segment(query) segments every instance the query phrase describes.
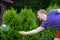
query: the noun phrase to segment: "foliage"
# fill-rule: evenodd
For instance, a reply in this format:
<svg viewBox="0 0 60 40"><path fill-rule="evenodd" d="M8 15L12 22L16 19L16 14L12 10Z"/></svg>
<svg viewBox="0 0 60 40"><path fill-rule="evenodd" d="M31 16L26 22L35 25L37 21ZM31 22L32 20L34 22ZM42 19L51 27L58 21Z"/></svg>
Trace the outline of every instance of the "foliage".
<svg viewBox="0 0 60 40"><path fill-rule="evenodd" d="M17 8L17 10L19 13L22 7L24 10L25 6L27 8L32 8L34 12L35 12L40 9L45 9L51 4L49 3L53 0L14 0L14 3L12 4L7 4L7 7L13 6L16 10Z"/></svg>
<svg viewBox="0 0 60 40"><path fill-rule="evenodd" d="M55 4L60 5L60 0L16 0L18 1L14 0L14 3L12 4L7 3L7 8L11 7L11 6L15 8L15 10L16 8L18 13L19 13L22 7L24 10L25 6L26 8L30 8L35 12L40 9L46 9L50 4L54 5Z"/></svg>
<svg viewBox="0 0 60 40"><path fill-rule="evenodd" d="M40 38L40 34L38 33L39 34L34 34L34 37L33 35L29 35L28 37L28 35L24 36L20 35L19 32L20 31L25 30L23 31L27 31L37 28L36 19L35 15L31 9L26 9L26 8L22 10L21 9L20 15L17 15L16 10L15 10L12 8L11 10L7 10L3 16L3 23L1 24L6 24L10 25L10 30L6 32L0 30L0 39L3 40L39 40Z"/></svg>
<svg viewBox="0 0 60 40"><path fill-rule="evenodd" d="M6 11L3 16L3 24L7 24L11 26L12 28L12 26L16 28L19 26L19 18L17 13L16 10L15 11L12 7L11 10L6 10Z"/></svg>
<svg viewBox="0 0 60 40"><path fill-rule="evenodd" d="M36 20L36 16L35 15L31 9L25 9L27 8L23 9L22 9L20 13L20 30L24 30L27 31L37 28ZM27 36L24 37L25 40L39 40L39 35L41 34L37 33L39 34L34 34L34 37L33 35ZM23 40L22 38L21 40Z"/></svg>
<svg viewBox="0 0 60 40"><path fill-rule="evenodd" d="M34 13L33 13L31 9L26 9L26 8L23 10L21 10L20 15L20 26L25 27L24 29L26 30L29 28L32 29L37 27L36 21L36 17ZM25 28L26 28L27 29L25 29Z"/></svg>
<svg viewBox="0 0 60 40"><path fill-rule="evenodd" d="M20 23L18 15L16 11L16 9L15 11L12 7L10 10L6 10L6 11L3 16L3 23L1 24L6 24L10 26L10 30L6 32L0 30L0 39L3 40L19 40L20 38L20 36L18 32L20 29L19 23L20 25Z"/></svg>

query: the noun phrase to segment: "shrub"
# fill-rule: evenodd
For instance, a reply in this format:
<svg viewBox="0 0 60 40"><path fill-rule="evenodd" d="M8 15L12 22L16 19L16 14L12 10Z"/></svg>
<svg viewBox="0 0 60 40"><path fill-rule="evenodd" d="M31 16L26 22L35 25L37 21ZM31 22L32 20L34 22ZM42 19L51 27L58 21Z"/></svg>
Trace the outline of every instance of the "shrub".
<svg viewBox="0 0 60 40"><path fill-rule="evenodd" d="M37 27L36 21L36 17L34 13L33 13L31 9L23 9L25 10L21 10L20 15L20 26L24 27L23 30L30 30Z"/></svg>
<svg viewBox="0 0 60 40"><path fill-rule="evenodd" d="M36 19L35 15L32 11L31 9L26 9L26 8L22 10L21 11L19 16L18 17L16 10L12 9L11 10L7 10L3 16L3 23L1 24L6 24L10 25L11 28L10 29L8 32L4 32L0 30L0 39L3 40L39 40L40 38L40 34L39 33L37 34L31 35L27 36L29 35L23 36L18 33L18 31L22 31L20 30L24 31L22 30L27 31L37 28Z"/></svg>
<svg viewBox="0 0 60 40"><path fill-rule="evenodd" d="M20 13L20 30L28 31L33 29L37 28L36 20L36 16L35 15L31 9L28 9L24 8L26 9L22 9ZM22 37L25 38L20 40L39 40L40 36L39 32L38 34L36 34L28 36Z"/></svg>
<svg viewBox="0 0 60 40"><path fill-rule="evenodd" d="M10 10L6 10L6 11L3 16L3 23L1 24L8 24L10 26L10 30L8 32L4 32L0 30L0 39L3 40L19 40L20 38L20 36L18 32L20 29L19 23L20 24L18 15L17 14L16 10L13 9L13 8Z"/></svg>
<svg viewBox="0 0 60 40"><path fill-rule="evenodd" d="M3 16L3 24L6 24L10 25L10 26L15 28L16 29L19 25L19 18L17 13L16 10L15 11L12 7L11 10L6 10L6 11Z"/></svg>

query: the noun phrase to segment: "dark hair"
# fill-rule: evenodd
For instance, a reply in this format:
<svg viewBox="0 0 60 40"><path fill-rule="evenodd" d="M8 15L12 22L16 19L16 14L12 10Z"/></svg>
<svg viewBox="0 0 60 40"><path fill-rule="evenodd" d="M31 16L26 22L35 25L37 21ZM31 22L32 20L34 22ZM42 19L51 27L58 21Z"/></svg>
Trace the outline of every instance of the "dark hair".
<svg viewBox="0 0 60 40"><path fill-rule="evenodd" d="M42 23L42 20L39 20L37 17L37 24L39 27Z"/></svg>
<svg viewBox="0 0 60 40"><path fill-rule="evenodd" d="M40 26L42 22L43 21L37 18L37 14L36 13L36 18L37 20L36 21L38 26Z"/></svg>
<svg viewBox="0 0 60 40"><path fill-rule="evenodd" d="M43 20L41 20L37 18L37 13L36 15L38 27L39 26L42 24ZM44 9L40 9L40 10L36 12L38 13L42 12L46 14L46 11Z"/></svg>

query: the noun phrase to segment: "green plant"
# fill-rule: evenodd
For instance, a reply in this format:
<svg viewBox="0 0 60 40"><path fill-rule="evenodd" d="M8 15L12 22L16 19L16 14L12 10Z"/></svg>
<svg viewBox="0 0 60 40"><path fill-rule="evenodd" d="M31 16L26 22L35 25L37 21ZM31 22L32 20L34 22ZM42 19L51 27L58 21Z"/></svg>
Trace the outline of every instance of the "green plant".
<svg viewBox="0 0 60 40"><path fill-rule="evenodd" d="M16 9L15 11L12 7L10 10L6 10L6 11L3 16L3 23L1 24L8 24L10 26L10 30L8 32L4 32L0 30L0 39L3 40L19 40L20 38L20 36L18 32L20 29L20 25L19 27L20 21L18 15L16 11Z"/></svg>
<svg viewBox="0 0 60 40"><path fill-rule="evenodd" d="M35 15L31 9L25 9L27 8L23 9L22 9L20 13L20 30L28 31L33 29L37 28L36 20L36 16ZM38 33L39 34L34 34L34 37L33 35L27 36L23 37L25 38L20 40L39 40L40 34Z"/></svg>
<svg viewBox="0 0 60 40"><path fill-rule="evenodd" d="M24 27L23 28L23 30L30 30L37 27L36 21L36 17L34 13L33 13L31 9L23 9L25 10L21 10L20 15L20 26Z"/></svg>
<svg viewBox="0 0 60 40"><path fill-rule="evenodd" d="M3 16L3 24L6 24L10 25L10 26L15 28L16 29L19 25L19 18L17 13L16 10L15 11L12 7L11 10L6 10L6 11Z"/></svg>
<svg viewBox="0 0 60 40"><path fill-rule="evenodd" d="M10 10L8 10L4 13L3 18L3 23L1 24L6 24L10 25L11 28L10 29L8 32L4 32L0 30L0 39L3 40L39 40L40 38L40 33L32 35L31 35L27 36L29 35L23 36L18 33L20 31L24 31L22 30L27 31L37 28L36 19L35 15L31 9L26 9L26 8L22 10L21 11L19 17L17 14L16 10L13 9L13 8Z"/></svg>

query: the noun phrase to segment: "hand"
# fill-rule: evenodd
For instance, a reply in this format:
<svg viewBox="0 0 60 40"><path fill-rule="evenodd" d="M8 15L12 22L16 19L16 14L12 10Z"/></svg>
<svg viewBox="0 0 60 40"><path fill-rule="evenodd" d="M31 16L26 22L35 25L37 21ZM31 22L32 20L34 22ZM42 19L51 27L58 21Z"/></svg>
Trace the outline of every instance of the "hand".
<svg viewBox="0 0 60 40"><path fill-rule="evenodd" d="M25 35L26 35L26 32L24 31L19 31L20 34Z"/></svg>
<svg viewBox="0 0 60 40"><path fill-rule="evenodd" d="M15 3L12 1L10 1L10 3Z"/></svg>

